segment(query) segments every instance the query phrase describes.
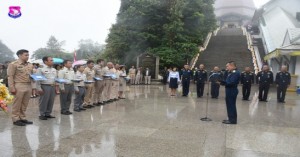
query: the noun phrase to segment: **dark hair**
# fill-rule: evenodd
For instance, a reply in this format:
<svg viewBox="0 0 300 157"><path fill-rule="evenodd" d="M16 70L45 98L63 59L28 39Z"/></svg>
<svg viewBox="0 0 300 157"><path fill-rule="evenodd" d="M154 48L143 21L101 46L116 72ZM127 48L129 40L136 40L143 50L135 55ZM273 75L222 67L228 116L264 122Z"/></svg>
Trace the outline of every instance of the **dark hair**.
<svg viewBox="0 0 300 157"><path fill-rule="evenodd" d="M72 61L69 60L64 60L63 63L63 65L67 64L67 63Z"/></svg>
<svg viewBox="0 0 300 157"><path fill-rule="evenodd" d="M94 61L92 60L88 60L87 63L88 64L94 63Z"/></svg>
<svg viewBox="0 0 300 157"><path fill-rule="evenodd" d="M76 69L78 69L83 66L85 65L79 64L81 65L76 65Z"/></svg>
<svg viewBox="0 0 300 157"><path fill-rule="evenodd" d="M25 53L29 53L29 51L24 49L20 49L22 50L18 50L16 54L17 56L21 55Z"/></svg>
<svg viewBox="0 0 300 157"><path fill-rule="evenodd" d="M97 64L105 60L102 59L98 59L96 62Z"/></svg>
<svg viewBox="0 0 300 157"><path fill-rule="evenodd" d="M234 65L236 68L236 63L233 61L229 61L228 64Z"/></svg>
<svg viewBox="0 0 300 157"><path fill-rule="evenodd" d="M44 64L47 60L48 62L48 59L52 57L49 56L44 56L42 59L42 60Z"/></svg>

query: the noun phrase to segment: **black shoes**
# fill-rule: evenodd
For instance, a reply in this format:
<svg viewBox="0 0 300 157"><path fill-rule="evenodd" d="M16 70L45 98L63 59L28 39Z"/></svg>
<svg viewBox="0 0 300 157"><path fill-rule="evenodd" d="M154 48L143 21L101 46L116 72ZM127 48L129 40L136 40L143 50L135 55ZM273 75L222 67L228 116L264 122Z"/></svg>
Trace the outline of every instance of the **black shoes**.
<svg viewBox="0 0 300 157"><path fill-rule="evenodd" d="M25 126L27 125L20 120L16 120L18 121L13 122L14 125L19 126Z"/></svg>
<svg viewBox="0 0 300 157"><path fill-rule="evenodd" d="M83 108L80 108L81 111L85 111L87 109Z"/></svg>
<svg viewBox="0 0 300 157"><path fill-rule="evenodd" d="M237 122L232 122L228 120L223 120L223 122L221 123L226 124L237 124Z"/></svg>
<svg viewBox="0 0 300 157"><path fill-rule="evenodd" d="M61 114L65 115L69 115L73 113L69 111L64 111L66 112L61 112Z"/></svg>
<svg viewBox="0 0 300 157"><path fill-rule="evenodd" d="M51 115L48 115L44 117L48 118L55 118L55 117Z"/></svg>
<svg viewBox="0 0 300 157"><path fill-rule="evenodd" d="M39 116L39 119L42 120L47 120L47 117L45 116Z"/></svg>
<svg viewBox="0 0 300 157"><path fill-rule="evenodd" d="M33 124L33 122L32 121L24 120L20 120L22 123L27 124Z"/></svg>
<svg viewBox="0 0 300 157"><path fill-rule="evenodd" d="M277 101L280 103L287 103L285 101L279 100Z"/></svg>
<svg viewBox="0 0 300 157"><path fill-rule="evenodd" d="M81 112L81 110L79 109L74 109L75 112Z"/></svg>

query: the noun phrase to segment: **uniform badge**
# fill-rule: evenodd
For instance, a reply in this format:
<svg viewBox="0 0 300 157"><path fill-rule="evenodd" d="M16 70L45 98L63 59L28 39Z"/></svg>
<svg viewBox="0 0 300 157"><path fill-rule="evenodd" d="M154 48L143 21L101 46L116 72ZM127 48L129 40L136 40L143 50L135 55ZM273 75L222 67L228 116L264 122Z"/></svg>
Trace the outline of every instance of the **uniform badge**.
<svg viewBox="0 0 300 157"><path fill-rule="evenodd" d="M288 73L285 74L288 76Z"/></svg>
<svg viewBox="0 0 300 157"><path fill-rule="evenodd" d="M8 16L15 19L20 17L22 14L20 10L22 8L19 6L11 6L10 5L9 10Z"/></svg>
<svg viewBox="0 0 300 157"><path fill-rule="evenodd" d="M237 70L233 70L233 73L237 72L235 71Z"/></svg>

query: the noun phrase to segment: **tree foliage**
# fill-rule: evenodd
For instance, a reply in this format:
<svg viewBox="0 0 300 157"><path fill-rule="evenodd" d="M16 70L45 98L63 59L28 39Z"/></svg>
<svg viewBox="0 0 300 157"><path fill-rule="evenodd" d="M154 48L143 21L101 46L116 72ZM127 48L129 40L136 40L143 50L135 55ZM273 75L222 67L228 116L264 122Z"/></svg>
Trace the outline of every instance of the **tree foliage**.
<svg viewBox="0 0 300 157"><path fill-rule="evenodd" d="M207 34L215 28L216 24L213 6L214 0L121 0L121 6L117 18L117 22L111 27L110 32L106 41L107 43L104 55L107 58L111 60L115 60L122 63L129 64L134 63L138 55L145 52L150 52L157 55L161 58L161 65L182 65L192 58L198 51L198 46L203 43Z"/></svg>
<svg viewBox="0 0 300 157"><path fill-rule="evenodd" d="M51 36L48 41L47 44L46 48L40 48L33 52L32 58L38 59L42 59L44 56L48 56L52 57L65 59L72 60L73 60L73 54L65 52L64 51L62 48L65 42L63 41L59 41L53 36Z"/></svg>
<svg viewBox="0 0 300 157"><path fill-rule="evenodd" d="M94 59L99 57L103 51L104 47L104 46L98 43L93 41L94 40L89 39L83 40L85 39L81 39L79 42L79 48L80 49L76 50L76 56L77 60L86 59Z"/></svg>
<svg viewBox="0 0 300 157"><path fill-rule="evenodd" d="M10 61L15 60L14 57L14 53L0 40L0 57L1 55L0 59L0 63L5 63L6 61Z"/></svg>

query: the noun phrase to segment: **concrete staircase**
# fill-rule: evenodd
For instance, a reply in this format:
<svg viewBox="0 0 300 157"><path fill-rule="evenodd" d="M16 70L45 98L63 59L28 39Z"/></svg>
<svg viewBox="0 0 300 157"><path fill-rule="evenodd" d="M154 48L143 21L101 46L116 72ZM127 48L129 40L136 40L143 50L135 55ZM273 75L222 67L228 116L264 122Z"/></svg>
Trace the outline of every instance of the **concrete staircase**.
<svg viewBox="0 0 300 157"><path fill-rule="evenodd" d="M243 35L242 29L238 28L227 28L225 29L221 29L216 36L213 36L210 41L206 50L200 54L200 55L195 67L199 67L199 64L204 64L206 68L206 70L211 71L215 65L220 67L220 69L225 69L225 66L228 61L235 61L239 70L242 71L244 70L244 67L248 66L252 68L253 70L253 66L251 52L246 48L248 47L247 42L246 36Z"/></svg>

